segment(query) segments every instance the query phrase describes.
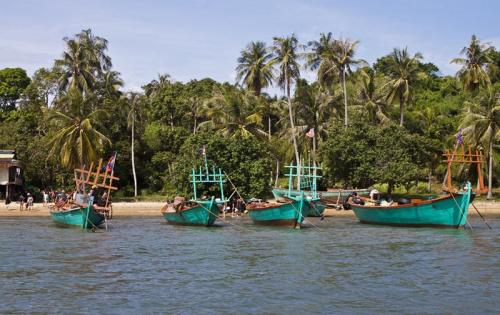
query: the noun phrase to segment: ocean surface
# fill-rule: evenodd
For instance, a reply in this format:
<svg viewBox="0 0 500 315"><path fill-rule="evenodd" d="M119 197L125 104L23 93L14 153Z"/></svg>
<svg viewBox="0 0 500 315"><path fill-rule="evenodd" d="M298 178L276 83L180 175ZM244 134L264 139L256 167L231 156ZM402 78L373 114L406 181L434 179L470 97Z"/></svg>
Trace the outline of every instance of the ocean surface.
<svg viewBox="0 0 500 315"><path fill-rule="evenodd" d="M309 219L309 227L300 230L253 226L249 218L236 218L212 228L181 227L165 224L160 217L114 218L108 231L89 232L55 227L49 218L0 218L0 313L133 314L361 314L389 313L400 314L500 314L500 219L488 219L493 228L489 231L479 218L471 218L472 230L384 227L358 224L354 218Z"/></svg>

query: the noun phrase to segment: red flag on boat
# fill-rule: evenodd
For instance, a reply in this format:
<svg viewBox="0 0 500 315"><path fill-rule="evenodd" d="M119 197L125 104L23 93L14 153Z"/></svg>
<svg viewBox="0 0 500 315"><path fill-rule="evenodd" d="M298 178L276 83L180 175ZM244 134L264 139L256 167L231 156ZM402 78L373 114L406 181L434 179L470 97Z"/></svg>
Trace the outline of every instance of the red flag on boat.
<svg viewBox="0 0 500 315"><path fill-rule="evenodd" d="M306 136L310 138L314 138L315 135L314 128L311 128L306 134Z"/></svg>
<svg viewBox="0 0 500 315"><path fill-rule="evenodd" d="M113 171L116 157L116 151L110 158L108 161L107 165L105 166L106 170L106 172L111 172Z"/></svg>

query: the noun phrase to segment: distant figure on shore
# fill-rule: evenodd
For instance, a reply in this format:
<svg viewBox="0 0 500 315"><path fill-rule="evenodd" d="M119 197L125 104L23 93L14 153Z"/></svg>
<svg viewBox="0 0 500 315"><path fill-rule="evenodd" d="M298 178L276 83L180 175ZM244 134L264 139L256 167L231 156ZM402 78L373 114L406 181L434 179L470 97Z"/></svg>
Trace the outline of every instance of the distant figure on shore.
<svg viewBox="0 0 500 315"><path fill-rule="evenodd" d="M24 209L25 198L23 194L21 193L19 197L20 209L20 211L23 211Z"/></svg>
<svg viewBox="0 0 500 315"><path fill-rule="evenodd" d="M43 191L43 206L46 207L48 206L49 200L49 194L45 188Z"/></svg>
<svg viewBox="0 0 500 315"><path fill-rule="evenodd" d="M32 195L30 194L32 193L28 193L27 196L27 210L29 211L33 210L33 203L34 199Z"/></svg>

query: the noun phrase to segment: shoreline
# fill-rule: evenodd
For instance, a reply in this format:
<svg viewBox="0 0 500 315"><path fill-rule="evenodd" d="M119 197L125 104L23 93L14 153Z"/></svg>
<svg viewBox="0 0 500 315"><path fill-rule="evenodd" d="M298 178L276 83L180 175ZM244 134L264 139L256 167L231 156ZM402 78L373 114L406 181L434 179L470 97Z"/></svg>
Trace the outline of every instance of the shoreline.
<svg viewBox="0 0 500 315"><path fill-rule="evenodd" d="M137 202L117 202L113 203L113 217L128 217L161 216L160 209L166 204L163 202L148 202L141 201ZM48 207L44 207L42 203L35 203L31 211L26 210L22 211L19 210L19 203L15 202L8 205L0 205L0 217L34 217L51 216ZM500 217L500 202L490 201L475 202L475 204L483 216L488 217ZM352 210L337 210L333 208L327 208L325 211L325 217L355 217ZM468 215L473 217L478 215L474 208L470 206Z"/></svg>

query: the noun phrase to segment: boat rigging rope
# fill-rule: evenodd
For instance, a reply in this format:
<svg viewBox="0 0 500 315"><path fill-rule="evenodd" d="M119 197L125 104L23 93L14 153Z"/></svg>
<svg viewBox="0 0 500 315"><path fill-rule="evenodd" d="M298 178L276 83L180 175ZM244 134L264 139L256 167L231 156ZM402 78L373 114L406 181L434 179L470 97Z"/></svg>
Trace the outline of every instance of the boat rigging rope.
<svg viewBox="0 0 500 315"><path fill-rule="evenodd" d="M453 192L450 192L451 195L454 201L462 215L461 218L465 215L455 198ZM473 229L470 223L468 221L466 216L466 220L465 218L466 223L470 228L472 231Z"/></svg>
<svg viewBox="0 0 500 315"><path fill-rule="evenodd" d="M472 202L471 204L479 215L483 220L486 225L487 225L489 229L493 229L491 227L483 216Z"/></svg>

